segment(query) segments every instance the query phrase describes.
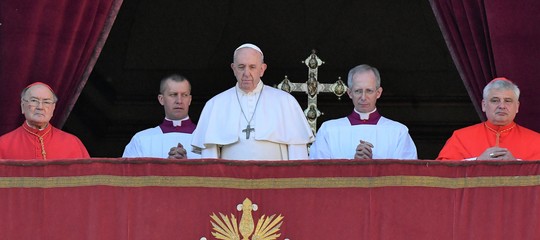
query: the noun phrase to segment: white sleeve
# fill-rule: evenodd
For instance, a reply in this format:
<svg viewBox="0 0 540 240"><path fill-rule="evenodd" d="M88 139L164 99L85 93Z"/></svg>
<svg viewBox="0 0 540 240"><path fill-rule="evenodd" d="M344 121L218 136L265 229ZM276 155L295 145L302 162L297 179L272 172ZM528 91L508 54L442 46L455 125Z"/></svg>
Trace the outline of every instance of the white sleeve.
<svg viewBox="0 0 540 240"><path fill-rule="evenodd" d="M126 146L124 151L122 157L127 158L131 158L142 157L142 155L140 145L140 140L135 134L131 140Z"/></svg>
<svg viewBox="0 0 540 240"><path fill-rule="evenodd" d="M408 128L400 133L401 136L398 142L398 146L396 148L397 154L392 158L407 160L414 160L418 159L417 154L417 150L415 144L410 135L408 132Z"/></svg>

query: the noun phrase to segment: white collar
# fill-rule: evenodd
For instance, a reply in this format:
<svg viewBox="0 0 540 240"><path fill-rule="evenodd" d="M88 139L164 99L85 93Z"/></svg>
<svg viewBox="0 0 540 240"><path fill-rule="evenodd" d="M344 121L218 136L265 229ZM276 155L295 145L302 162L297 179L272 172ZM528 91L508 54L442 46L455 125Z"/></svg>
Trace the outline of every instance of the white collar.
<svg viewBox="0 0 540 240"><path fill-rule="evenodd" d="M374 110L368 113L362 113L358 112L355 108L354 111L358 114L359 114L361 120L368 120L371 113L375 113L373 112L377 111L376 107Z"/></svg>
<svg viewBox="0 0 540 240"><path fill-rule="evenodd" d="M237 91L238 91L243 95L249 95L259 93L262 89L264 85L264 84L261 79L253 91L249 92L246 92L240 88L238 82L235 87L236 87Z"/></svg>
<svg viewBox="0 0 540 240"><path fill-rule="evenodd" d="M180 120L173 120L166 118L165 119L165 120L170 121L173 123L173 126L182 126L182 121L188 120L189 118L189 116L186 116L186 117Z"/></svg>

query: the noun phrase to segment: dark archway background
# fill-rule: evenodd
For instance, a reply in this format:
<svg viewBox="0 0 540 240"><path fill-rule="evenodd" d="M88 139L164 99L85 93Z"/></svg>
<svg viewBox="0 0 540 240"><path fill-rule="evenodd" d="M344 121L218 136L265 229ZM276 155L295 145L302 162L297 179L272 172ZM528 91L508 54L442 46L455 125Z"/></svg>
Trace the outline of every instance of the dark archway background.
<svg viewBox="0 0 540 240"><path fill-rule="evenodd" d="M271 85L279 83L287 75L294 82L304 82L307 78L307 68L301 63L314 48L326 63L319 68L319 82L335 82L339 76L345 79L349 68L365 62L379 68L382 76L383 95L378 105L383 115L407 125L417 145L420 159L434 159L452 130L480 121L451 58L428 1L272 1L204 1L200 2L163 0L157 1L132 1L124 2L101 55L65 127L80 137L93 157L115 157L121 155L124 147L135 132L157 125L163 117L163 110L156 100L159 78L171 72L178 72L187 76L193 83L193 99L190 116L196 120L205 102L214 95L232 86L235 80L229 67L234 49L243 42L251 42L260 46L265 53L265 59L269 66L262 81ZM319 108L324 114L318 122L343 116L352 111L352 105L346 96L339 100L331 94L321 94L319 98ZM296 98L304 107L307 99L305 94L297 93Z"/></svg>

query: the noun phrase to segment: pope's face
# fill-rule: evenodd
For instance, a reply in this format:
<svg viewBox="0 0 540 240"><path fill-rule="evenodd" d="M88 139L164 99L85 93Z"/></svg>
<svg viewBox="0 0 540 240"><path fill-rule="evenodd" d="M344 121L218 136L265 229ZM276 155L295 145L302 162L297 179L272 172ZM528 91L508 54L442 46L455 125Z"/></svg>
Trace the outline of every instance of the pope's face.
<svg viewBox="0 0 540 240"><path fill-rule="evenodd" d="M515 95L514 91L505 89L492 89L489 93L486 99L482 99L482 111L485 112L487 118L492 124L500 126L504 126L511 123L514 119L516 115L519 110L519 102L516 95Z"/></svg>
<svg viewBox="0 0 540 240"><path fill-rule="evenodd" d="M29 88L26 92L21 101L21 107L22 113L25 117L26 120L29 125L35 128L41 129L45 127L49 122L53 115L56 103L53 94L48 87L39 84Z"/></svg>
<svg viewBox="0 0 540 240"><path fill-rule="evenodd" d="M236 56L234 62L230 65L238 82L240 89L246 92L250 92L254 90L261 79L267 66L263 63L262 56L259 52L253 49L249 48L242 48L236 51Z"/></svg>
<svg viewBox="0 0 540 240"><path fill-rule="evenodd" d="M376 88L376 78L375 74L371 71L367 71L354 74L352 80L352 85L347 91L347 92L353 103L355 107L355 110L361 113L367 113L373 111L376 107L376 103L382 93L382 87Z"/></svg>
<svg viewBox="0 0 540 240"><path fill-rule="evenodd" d="M166 118L173 120L179 120L183 119L188 116L189 107L192 99L190 92L190 86L188 81L177 82L172 80L167 80L165 83L165 89L163 93L158 95L158 100L164 108Z"/></svg>

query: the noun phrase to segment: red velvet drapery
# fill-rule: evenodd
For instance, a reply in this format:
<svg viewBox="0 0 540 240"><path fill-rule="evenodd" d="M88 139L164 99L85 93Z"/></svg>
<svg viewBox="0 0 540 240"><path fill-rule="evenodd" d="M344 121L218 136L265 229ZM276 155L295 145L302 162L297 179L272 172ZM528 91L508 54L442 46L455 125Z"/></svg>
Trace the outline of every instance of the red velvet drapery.
<svg viewBox="0 0 540 240"><path fill-rule="evenodd" d="M457 68L474 105L481 119L485 121L485 117L481 109L482 89L494 77L506 77L516 82L522 91L520 98L520 112L517 116L516 122L540 132L539 112L536 107L540 104L540 97L535 90L539 85L537 70L540 57L540 30L537 24L540 20L540 2L535 0L526 0L517 2L509 0L430 0L430 2L455 64Z"/></svg>
<svg viewBox="0 0 540 240"><path fill-rule="evenodd" d="M0 91L0 111L2 115L0 122L0 134L13 130L21 124L23 119L20 108L20 92L28 84L37 81L45 82L53 88L60 99L56 107L55 115L52 120L53 125L61 127L67 118L87 79L99 54L123 0L2 0L0 4L0 80L2 87Z"/></svg>
<svg viewBox="0 0 540 240"><path fill-rule="evenodd" d="M476 239L480 240L537 239L540 234L540 162L523 161L503 162L498 161L476 162L406 161L395 160L367 161L342 160L328 161L290 161L272 162L209 160L191 161L177 161L158 159L95 159L65 162L0 161L0 239L34 240L38 239L139 240L153 239L166 240L201 239L214 240L212 232L216 232L211 215L226 215L230 221L234 215L237 225L249 217L237 208L247 197L258 207L249 212L255 226L262 216L284 216L276 232L281 236L275 239L356 239L449 240Z"/></svg>
<svg viewBox="0 0 540 240"><path fill-rule="evenodd" d="M540 104L540 96L537 92L540 86L540 75L538 71L540 60L540 27L538 23L540 22L540 1L532 0L516 1L508 1L498 0L496 1L486 1L488 16L488 21L490 24L491 39L496 69L499 76L505 76L511 79L515 79L521 90L520 105L520 110L517 116L517 121L522 124L535 130L540 132L540 112L538 107Z"/></svg>
<svg viewBox="0 0 540 240"><path fill-rule="evenodd" d="M481 110L482 89L496 74L491 46L489 31L483 0L430 0L432 8L446 41L452 57L471 99L473 104L481 119L485 121L485 117Z"/></svg>

